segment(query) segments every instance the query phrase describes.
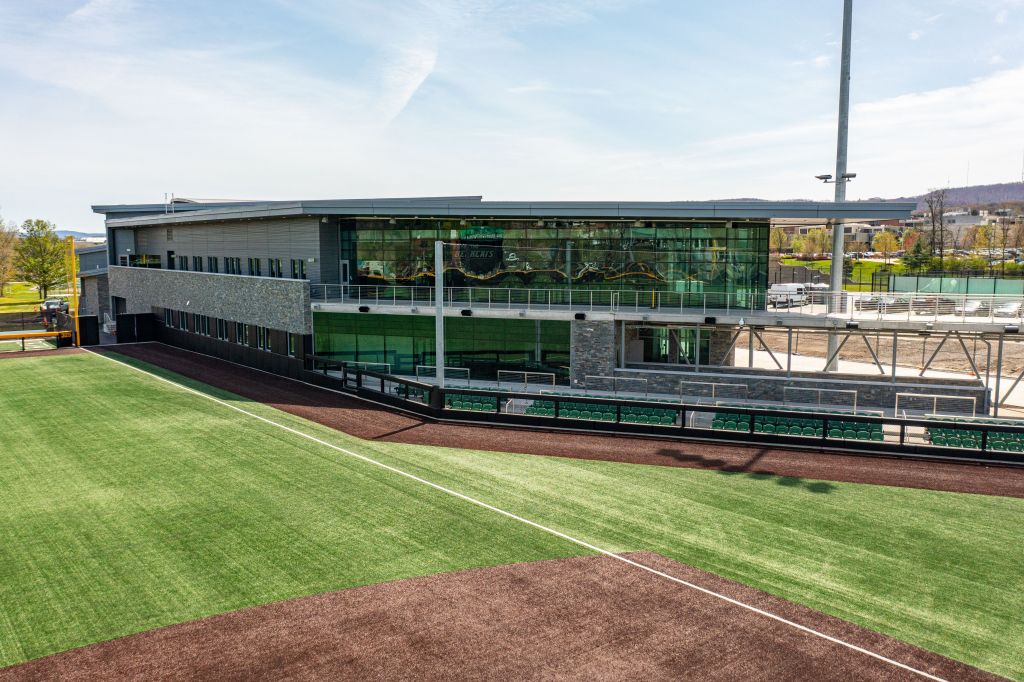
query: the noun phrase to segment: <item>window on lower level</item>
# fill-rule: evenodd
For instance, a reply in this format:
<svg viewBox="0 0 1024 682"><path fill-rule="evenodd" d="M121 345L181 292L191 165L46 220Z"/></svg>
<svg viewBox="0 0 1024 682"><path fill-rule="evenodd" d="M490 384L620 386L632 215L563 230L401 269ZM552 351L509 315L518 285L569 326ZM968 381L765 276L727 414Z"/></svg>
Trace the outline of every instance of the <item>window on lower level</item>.
<svg viewBox="0 0 1024 682"><path fill-rule="evenodd" d="M305 261L301 259L291 259L291 275L293 279L306 279L306 272Z"/></svg>
<svg viewBox="0 0 1024 682"><path fill-rule="evenodd" d="M188 313L178 311L178 328L185 331L189 331L188 320Z"/></svg>
<svg viewBox="0 0 1024 682"><path fill-rule="evenodd" d="M278 278L283 277L282 263L281 259L276 258L268 259L269 276Z"/></svg>
<svg viewBox="0 0 1024 682"><path fill-rule="evenodd" d="M256 344L258 349L263 350L269 350L268 337L268 329L264 327L256 327L256 333L257 337Z"/></svg>
<svg viewBox="0 0 1024 682"><path fill-rule="evenodd" d="M296 352L295 335L291 333L287 333L287 354L292 357L296 357Z"/></svg>
<svg viewBox="0 0 1024 682"><path fill-rule="evenodd" d="M184 271L188 271L189 267L189 260L187 256L177 256L178 265L178 269Z"/></svg>
<svg viewBox="0 0 1024 682"><path fill-rule="evenodd" d="M192 267L193 271L199 272L203 272L203 260L201 256L193 256L192 261Z"/></svg>
<svg viewBox="0 0 1024 682"><path fill-rule="evenodd" d="M261 259L257 258L248 258L248 276L261 276Z"/></svg>
<svg viewBox="0 0 1024 682"><path fill-rule="evenodd" d="M226 274L241 275L241 259L238 257L224 257L225 272Z"/></svg>
<svg viewBox="0 0 1024 682"><path fill-rule="evenodd" d="M245 323L235 322L235 342L241 345L248 345L248 327Z"/></svg>
<svg viewBox="0 0 1024 682"><path fill-rule="evenodd" d="M164 324L168 327L172 327L173 323L172 310L168 309L164 309Z"/></svg>
<svg viewBox="0 0 1024 682"><path fill-rule="evenodd" d="M216 338L220 340L225 341L229 340L228 327L228 321L221 319L217 319L216 324Z"/></svg>
<svg viewBox="0 0 1024 682"><path fill-rule="evenodd" d="M219 273L219 262L217 257L213 256L209 256L207 259L207 271L211 273Z"/></svg>

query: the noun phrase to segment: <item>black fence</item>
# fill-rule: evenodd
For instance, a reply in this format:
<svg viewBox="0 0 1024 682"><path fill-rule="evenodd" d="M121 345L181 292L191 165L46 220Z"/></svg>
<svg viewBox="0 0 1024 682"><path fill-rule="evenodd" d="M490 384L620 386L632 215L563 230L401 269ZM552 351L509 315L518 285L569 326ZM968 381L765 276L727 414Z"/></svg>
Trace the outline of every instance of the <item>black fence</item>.
<svg viewBox="0 0 1024 682"><path fill-rule="evenodd" d="M844 452L1024 464L1024 424L990 418L898 418L819 410L776 410L741 404L693 405L669 401L639 400L574 395L566 393L531 393L451 387L443 389L428 383L350 367L318 365L315 359L310 357L303 379L320 386L349 392L434 419L518 425L545 428L565 428L628 435L690 440L706 440L812 448L824 452Z"/></svg>
<svg viewBox="0 0 1024 682"><path fill-rule="evenodd" d="M0 331L18 331L37 330L44 329L49 330L53 321L51 316L44 317L39 311L30 312L0 313Z"/></svg>

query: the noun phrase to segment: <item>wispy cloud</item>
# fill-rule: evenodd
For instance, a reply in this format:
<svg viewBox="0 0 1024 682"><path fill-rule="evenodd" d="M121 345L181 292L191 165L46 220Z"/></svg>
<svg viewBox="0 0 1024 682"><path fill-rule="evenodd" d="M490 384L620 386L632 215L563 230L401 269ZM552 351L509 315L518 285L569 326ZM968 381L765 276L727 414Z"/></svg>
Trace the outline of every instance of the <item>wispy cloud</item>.
<svg viewBox="0 0 1024 682"><path fill-rule="evenodd" d="M769 45L759 42L760 23L737 24L732 15L703 3L549 0L261 0L246 14L185 15L174 3L137 4L131 0L53 3L0 3L0 128L3 132L0 197L9 217L20 219L41 211L63 223L93 220L86 208L90 202L159 199L166 190L185 196L292 197L482 193L492 198L689 199L750 195L779 199L827 192L810 179L834 163L836 46L823 46L834 13L822 13ZM940 21L928 0L903 0L914 5L907 23L872 22L867 4L861 30L855 43L851 167L860 174L851 196L906 194L936 184L971 159L973 179L1018 177L1024 124L1024 52L1012 19L1002 29L991 22L998 10L1024 6L1020 0L950 0ZM934 55L950 52L943 36L963 33L961 15L973 17L974 29L987 37L982 47L940 69ZM908 48L902 37L913 27L926 37Z"/></svg>

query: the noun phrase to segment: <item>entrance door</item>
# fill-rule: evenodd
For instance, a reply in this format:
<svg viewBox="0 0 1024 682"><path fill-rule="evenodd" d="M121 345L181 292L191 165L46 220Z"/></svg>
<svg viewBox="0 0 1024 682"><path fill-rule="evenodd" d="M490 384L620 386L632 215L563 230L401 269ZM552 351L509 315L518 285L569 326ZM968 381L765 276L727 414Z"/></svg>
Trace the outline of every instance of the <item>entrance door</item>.
<svg viewBox="0 0 1024 682"><path fill-rule="evenodd" d="M175 251L167 251L167 269L171 270L175 269Z"/></svg>

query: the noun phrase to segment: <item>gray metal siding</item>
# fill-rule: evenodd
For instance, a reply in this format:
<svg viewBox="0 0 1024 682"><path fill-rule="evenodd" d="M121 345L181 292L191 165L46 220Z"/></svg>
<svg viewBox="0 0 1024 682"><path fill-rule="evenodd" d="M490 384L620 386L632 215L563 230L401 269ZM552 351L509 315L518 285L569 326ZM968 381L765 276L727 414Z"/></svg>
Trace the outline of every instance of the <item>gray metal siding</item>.
<svg viewBox="0 0 1024 682"><path fill-rule="evenodd" d="M319 233L320 255L319 253L320 275L322 283L340 283L340 269L339 262L340 254L339 241L340 235L337 220L329 220L325 223L321 220Z"/></svg>
<svg viewBox="0 0 1024 682"><path fill-rule="evenodd" d="M113 229L114 243L114 263L117 263L117 256L126 255L140 252L136 249L135 236L135 230L131 229Z"/></svg>
<svg viewBox="0 0 1024 682"><path fill-rule="evenodd" d="M168 251L174 251L176 256L187 256L190 269L192 256L202 256L205 271L207 257L215 256L223 273L223 257L237 257L241 259L243 274L247 274L246 265L248 258L261 258L261 271L264 276L269 274L268 258L281 258L285 278L290 275L289 261L296 258L306 261L307 278L314 283L321 283L320 231L317 218L295 218L275 221L250 221L235 223L204 223L143 228L138 231L138 253L160 255L162 267L167 268L166 256ZM169 226L171 230L171 239L166 235Z"/></svg>

